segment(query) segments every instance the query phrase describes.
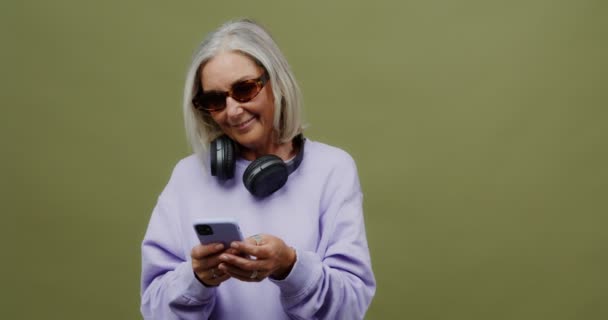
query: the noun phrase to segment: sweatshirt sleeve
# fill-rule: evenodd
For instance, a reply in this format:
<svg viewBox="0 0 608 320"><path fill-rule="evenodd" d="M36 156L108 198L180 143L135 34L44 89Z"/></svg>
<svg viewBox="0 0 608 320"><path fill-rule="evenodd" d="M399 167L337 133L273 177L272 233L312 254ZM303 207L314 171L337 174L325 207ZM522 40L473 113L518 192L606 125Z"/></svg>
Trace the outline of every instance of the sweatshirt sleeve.
<svg viewBox="0 0 608 320"><path fill-rule="evenodd" d="M350 157L347 165L337 167L330 175L325 187L320 226L322 231L317 252L296 250L297 258L290 274L283 280L272 280L280 289L283 308L294 319L363 319L375 292L376 284L372 269L366 236L362 208L362 195L354 161Z"/></svg>
<svg viewBox="0 0 608 320"><path fill-rule="evenodd" d="M189 256L185 256L182 246L182 234L175 207L171 205L168 193L170 183L160 196L157 204L153 211L142 245L141 309L144 319L208 319L215 305L215 288L205 287L195 278Z"/></svg>

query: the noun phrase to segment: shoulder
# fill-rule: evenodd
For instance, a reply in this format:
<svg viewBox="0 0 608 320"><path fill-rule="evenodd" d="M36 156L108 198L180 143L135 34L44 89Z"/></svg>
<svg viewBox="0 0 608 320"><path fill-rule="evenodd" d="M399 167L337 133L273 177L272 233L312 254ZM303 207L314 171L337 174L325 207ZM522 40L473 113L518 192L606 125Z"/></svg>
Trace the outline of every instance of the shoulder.
<svg viewBox="0 0 608 320"><path fill-rule="evenodd" d="M350 154L344 150L335 146L330 145L322 142L307 139L305 146L305 152L315 157L321 157L327 160L331 160L333 162L354 162L354 160Z"/></svg>
<svg viewBox="0 0 608 320"><path fill-rule="evenodd" d="M179 173L183 171L190 172L193 170L201 170L203 165L203 163L200 155L196 154L192 154L188 156L179 160L176 165L175 164L174 171L175 173Z"/></svg>
<svg viewBox="0 0 608 320"><path fill-rule="evenodd" d="M318 169L324 169L332 171L337 169L341 171L345 169L349 171L353 170L356 171L356 165L352 156L346 151L340 148L320 142L308 139L306 140L305 147L305 153L306 161Z"/></svg>
<svg viewBox="0 0 608 320"><path fill-rule="evenodd" d="M192 154L179 160L175 166L176 171L177 170L188 170L197 169L201 168L203 164L202 157L201 155L197 154Z"/></svg>
<svg viewBox="0 0 608 320"><path fill-rule="evenodd" d="M174 182L173 183L190 180L203 177L207 174L208 170L205 170L205 164L202 159L201 155L196 154L192 154L178 161L174 168L170 179L170 183Z"/></svg>
<svg viewBox="0 0 608 320"><path fill-rule="evenodd" d="M346 151L340 148L323 143L314 141L307 141L305 145L305 158L304 162L306 175L320 183L319 188L321 195L321 208L327 208L336 201L340 201L361 195L361 190L356 163L351 155Z"/></svg>

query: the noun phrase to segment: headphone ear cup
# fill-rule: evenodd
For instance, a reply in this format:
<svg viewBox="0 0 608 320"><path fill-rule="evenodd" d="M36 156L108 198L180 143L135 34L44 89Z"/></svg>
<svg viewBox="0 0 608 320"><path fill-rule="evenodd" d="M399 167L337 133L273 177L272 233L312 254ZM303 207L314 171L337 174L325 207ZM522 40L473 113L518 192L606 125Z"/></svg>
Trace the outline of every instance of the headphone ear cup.
<svg viewBox="0 0 608 320"><path fill-rule="evenodd" d="M221 180L227 180L233 178L235 169L235 149L234 142L224 134L211 142L210 149L210 158L211 174Z"/></svg>
<svg viewBox="0 0 608 320"><path fill-rule="evenodd" d="M257 197L266 197L278 190L285 184L289 175L287 166L282 159L274 155L265 155L255 160L248 166L243 175L243 183L250 193Z"/></svg>

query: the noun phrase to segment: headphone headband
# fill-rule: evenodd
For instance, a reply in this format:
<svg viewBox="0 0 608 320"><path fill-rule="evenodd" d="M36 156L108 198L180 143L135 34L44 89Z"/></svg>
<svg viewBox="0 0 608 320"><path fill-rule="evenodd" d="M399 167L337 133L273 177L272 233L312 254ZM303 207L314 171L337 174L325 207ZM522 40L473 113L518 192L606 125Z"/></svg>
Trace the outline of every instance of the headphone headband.
<svg viewBox="0 0 608 320"><path fill-rule="evenodd" d="M294 146L297 151L296 156L288 161L285 162L287 166L288 171L288 175L294 172L300 165L303 159L304 151L305 138L304 138L303 134L298 134L294 139Z"/></svg>

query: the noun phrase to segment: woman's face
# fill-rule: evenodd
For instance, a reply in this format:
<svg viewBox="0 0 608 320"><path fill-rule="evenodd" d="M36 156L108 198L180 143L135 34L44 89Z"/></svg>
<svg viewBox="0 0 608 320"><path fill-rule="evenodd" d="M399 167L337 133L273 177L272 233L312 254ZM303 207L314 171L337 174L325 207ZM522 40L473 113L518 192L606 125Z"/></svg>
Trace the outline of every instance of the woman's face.
<svg viewBox="0 0 608 320"><path fill-rule="evenodd" d="M271 151L275 142L273 132L274 104L271 83L267 82L258 95L248 102L239 102L228 96L226 100L226 108L220 111L209 112L211 116L225 134L245 148L257 154L264 154ZM204 92L211 91L229 91L234 83L245 80L258 79L265 71L246 55L234 51L220 53L205 64L201 72L201 83Z"/></svg>

